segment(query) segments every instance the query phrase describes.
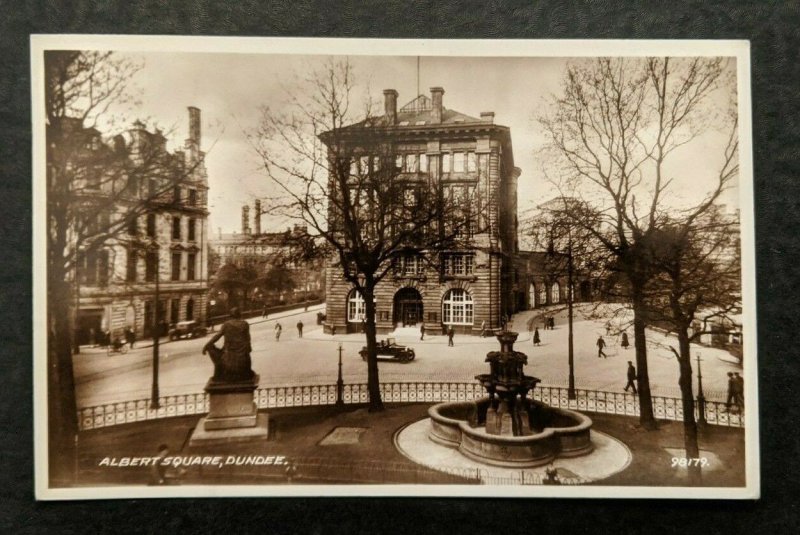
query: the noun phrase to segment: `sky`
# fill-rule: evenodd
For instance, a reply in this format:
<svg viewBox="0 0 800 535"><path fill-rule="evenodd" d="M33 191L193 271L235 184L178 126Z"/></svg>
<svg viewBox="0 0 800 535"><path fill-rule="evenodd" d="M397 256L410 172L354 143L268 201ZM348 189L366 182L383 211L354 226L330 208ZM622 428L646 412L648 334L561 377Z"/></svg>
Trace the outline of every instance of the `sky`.
<svg viewBox="0 0 800 535"><path fill-rule="evenodd" d="M207 153L209 193L210 227L213 233L241 231L241 205L252 204L257 197L268 196L274 186L264 173L260 160L246 138L246 132L258 126L261 107L282 108L290 94L309 91L304 79L311 70L320 68L328 57L295 55L163 52L124 53L142 64L142 68L129 83L138 98L137 106L125 114L143 120L150 128L158 126L166 131L169 149L180 148L188 134L188 106L200 107L202 115L202 147ZM555 196L557 192L545 177L540 151L545 141L544 133L536 118L547 111L551 95L558 94L569 58L420 57L418 74L416 56L350 56L359 92L354 98L363 102L369 95L382 110L383 89L398 90L398 108L415 98L418 92L429 95L429 87L444 87L444 107L475 117L486 111L495 111L495 123L510 127L515 163L522 170L518 189L519 209L521 213ZM698 200L712 186L726 138L725 133L713 128L676 154L668 170L675 182L671 202L688 203ZM282 230L293 222L272 220L264 223L266 230ZM738 204L738 191L734 188L721 200L731 208ZM711 99L715 104L725 102L726 96L720 91Z"/></svg>

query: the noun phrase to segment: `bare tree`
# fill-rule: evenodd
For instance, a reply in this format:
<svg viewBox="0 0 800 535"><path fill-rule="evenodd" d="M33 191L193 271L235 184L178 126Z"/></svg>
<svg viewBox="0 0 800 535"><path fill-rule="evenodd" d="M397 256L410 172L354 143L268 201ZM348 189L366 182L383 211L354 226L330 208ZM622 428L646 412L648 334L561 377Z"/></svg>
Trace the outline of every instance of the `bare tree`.
<svg viewBox="0 0 800 535"><path fill-rule="evenodd" d="M639 382L640 424L647 429L655 427L648 373L645 328L650 322L646 300L647 286L656 271L645 245L653 234L658 232L670 205L671 179L666 165L679 149L695 141L700 134L709 128L709 98L724 81L726 60L722 58L648 58L642 59L600 58L596 60L569 65L564 81L563 93L552 102L552 112L541 119L555 164L549 176L567 196L582 199L600 219L593 216L588 223L575 216L574 221L594 234L613 257L615 266L624 276L633 313L633 326ZM709 188L713 191L725 185L715 184Z"/></svg>
<svg viewBox="0 0 800 535"><path fill-rule="evenodd" d="M684 430L684 443L687 459L699 458L699 450L692 377L691 343L699 340L703 335L717 332L706 328L708 320L720 323L735 324L735 317L741 309L741 272L738 218L721 212L718 208L709 206L701 209L697 217L690 216L666 225L654 236L652 247L654 262L661 272L652 283L651 297L649 301L649 315L653 321L677 336L678 348L669 346L679 363L679 383L682 399ZM690 477L693 484L701 484L701 465L689 464Z"/></svg>
<svg viewBox="0 0 800 535"><path fill-rule="evenodd" d="M109 52L89 51L47 51L45 55L46 175L47 215L48 377L49 445L51 477L60 482L68 481L77 430L77 418L72 361L79 286L79 281L85 274L96 273L102 283L106 283L110 272L108 250L110 246L131 240L129 230L144 216L171 204L174 186L194 176L202 159L184 159L182 153L170 154L165 149L166 138L160 133L140 139L127 140L120 133L109 144L99 128L113 127L111 108L134 102L128 84L141 66ZM140 123L135 129L144 130Z"/></svg>
<svg viewBox="0 0 800 535"><path fill-rule="evenodd" d="M363 297L365 305L364 323L368 353L368 383L370 410L382 410L377 358L375 288L405 258L411 257L416 262L438 263L438 251L468 240L476 225L472 193L451 194L427 173L421 173L417 161L401 160L392 136L393 131L386 118L373 116L369 100L359 109L355 96L357 87L350 63L332 61L305 81L309 93L295 93L287 110L264 110L261 125L252 138L269 179L278 186L279 194L265 202L270 213L302 221L308 227L308 240L322 239L344 278Z"/></svg>

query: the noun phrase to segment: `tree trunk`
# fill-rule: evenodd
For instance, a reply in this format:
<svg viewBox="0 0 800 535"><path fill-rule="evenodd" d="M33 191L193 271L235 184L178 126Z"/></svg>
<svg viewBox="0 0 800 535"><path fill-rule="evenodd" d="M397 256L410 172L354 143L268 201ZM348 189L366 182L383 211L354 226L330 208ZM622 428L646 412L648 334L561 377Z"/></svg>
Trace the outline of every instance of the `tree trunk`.
<svg viewBox="0 0 800 535"><path fill-rule="evenodd" d="M48 348L48 452L50 485L56 487L69 486L74 479L75 451L78 429L77 412L72 358L73 326L71 307L73 300L68 282L54 273L49 282L49 296L48 305L49 327L53 330L50 334Z"/></svg>
<svg viewBox="0 0 800 535"><path fill-rule="evenodd" d="M368 355L367 359L368 373L369 412L376 412L384 410L381 396L378 365L377 354L376 327L375 323L376 309L374 301L374 293L375 283L371 281L367 281L364 288L363 295L365 302L365 331Z"/></svg>
<svg viewBox="0 0 800 535"><path fill-rule="evenodd" d="M633 290L634 336L638 386L638 394L640 414L640 425L646 429L657 429L657 423L654 417L647 361L646 335L645 331L646 323L645 318L646 310L643 296L641 290Z"/></svg>
<svg viewBox="0 0 800 535"><path fill-rule="evenodd" d="M699 458L698 432L694 412L694 404L690 347L688 334L685 328L679 328L678 333L680 354L679 361L679 383L682 400L684 435L684 444L686 456L690 461L688 468L690 484L696 486L702 483L701 467L690 462Z"/></svg>

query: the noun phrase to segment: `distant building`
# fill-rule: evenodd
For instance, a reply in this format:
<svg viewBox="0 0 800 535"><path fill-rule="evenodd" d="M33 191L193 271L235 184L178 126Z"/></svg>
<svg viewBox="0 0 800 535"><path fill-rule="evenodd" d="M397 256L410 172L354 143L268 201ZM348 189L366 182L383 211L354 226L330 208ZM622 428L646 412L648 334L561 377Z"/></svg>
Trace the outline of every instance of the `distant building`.
<svg viewBox="0 0 800 535"><path fill-rule="evenodd" d="M207 266L208 248L207 210L208 184L201 143L200 109L189 107L189 135L183 149L169 153L166 148L166 140L160 131L149 132L138 120L125 136L118 136L109 144L105 144L96 130L82 130L82 134L92 137L89 143L93 151L116 151L133 162L146 150L151 154L154 149L174 176L143 177L135 183L129 183L130 193L97 214L97 220L103 224L123 217L131 203L147 203L149 211L136 219L98 250L79 255L77 274L78 307L77 318L77 342L83 344L100 340L102 332L108 332L111 338L124 339L124 329L131 328L139 338L153 335L156 307L159 312L159 330L164 330L167 324L185 320L197 320L203 324L206 318L208 281ZM83 187L84 195L97 197L110 196L113 185L98 182L97 188Z"/></svg>
<svg viewBox="0 0 800 535"><path fill-rule="evenodd" d="M477 334L484 323L487 329L500 327L503 316L514 310L513 277L513 258L517 251L517 181L521 171L515 167L509 127L494 124L494 112L484 112L477 118L443 107L443 88L433 87L430 98L422 94L398 110L397 105L398 92L391 89L384 91L384 116L344 127L347 136L366 165L378 157L368 153L377 142L393 148L400 177L413 186L414 182L440 181L444 197L467 195L475 200L475 234L470 230L467 242L459 248L424 252L428 261L423 261L415 252L397 260L394 271L377 285L375 298L377 309L376 325L378 332L388 332L403 326L419 327L423 323L431 332L452 326L458 333ZM337 332L354 332L363 329L365 306L363 298L344 277L338 262L332 260L326 272L327 304L327 329L336 328ZM336 212L331 207L328 222L336 224ZM329 155L336 149L329 146Z"/></svg>
<svg viewBox="0 0 800 535"><path fill-rule="evenodd" d="M515 258L515 270L514 281L516 304L515 311L537 308L552 305L563 305L567 303L569 286L566 255L562 254L537 251L519 251ZM595 299L599 292L594 286L593 280L585 274L576 269L573 275L573 302L586 302Z"/></svg>
<svg viewBox="0 0 800 535"><path fill-rule="evenodd" d="M234 265L241 268L248 267L254 269L259 276L265 276L271 267L279 265L288 269L291 273L295 288L292 293L304 296L320 296L324 290L324 278L321 259L304 259L300 250L307 241L307 228L298 224L283 231L262 232L261 213L261 202L255 200L251 226L250 206L242 206L241 223L241 232L225 233L219 232L209 240L209 246L212 252L209 270L212 279L220 268L225 265Z"/></svg>

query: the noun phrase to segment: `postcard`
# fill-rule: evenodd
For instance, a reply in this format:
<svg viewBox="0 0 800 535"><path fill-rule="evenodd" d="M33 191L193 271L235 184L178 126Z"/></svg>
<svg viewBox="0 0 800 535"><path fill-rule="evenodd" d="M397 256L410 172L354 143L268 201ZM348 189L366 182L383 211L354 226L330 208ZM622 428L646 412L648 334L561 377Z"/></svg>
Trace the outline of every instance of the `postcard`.
<svg viewBox="0 0 800 535"><path fill-rule="evenodd" d="M760 488L749 42L743 41L589 41L333 39L67 35L35 35L31 37L34 220L34 360L36 495L41 500L239 496L412 496L757 499Z"/></svg>

